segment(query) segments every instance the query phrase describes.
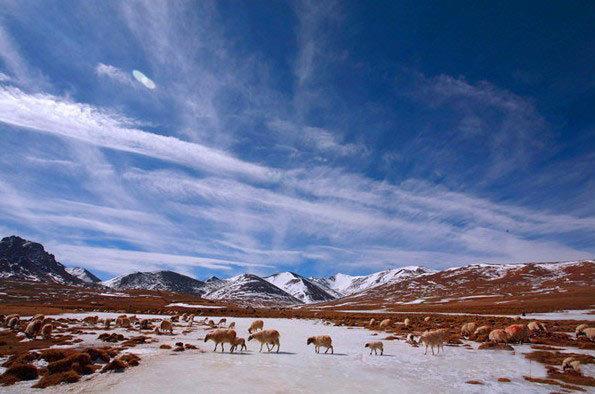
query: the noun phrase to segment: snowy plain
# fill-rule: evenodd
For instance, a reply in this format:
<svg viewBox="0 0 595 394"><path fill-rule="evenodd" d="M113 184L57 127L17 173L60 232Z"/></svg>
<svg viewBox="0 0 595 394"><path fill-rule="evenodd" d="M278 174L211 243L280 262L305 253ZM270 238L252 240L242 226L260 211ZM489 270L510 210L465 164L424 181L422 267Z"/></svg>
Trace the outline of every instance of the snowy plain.
<svg viewBox="0 0 595 394"><path fill-rule="evenodd" d="M416 393L436 392L447 393L513 392L534 393L551 392L555 387L526 382L522 375L543 377L546 371L542 365L525 360L522 354L529 350L528 346L517 346L514 354L507 351L473 350L462 347L446 347L444 353L437 356L425 355L423 348L413 348L401 341L384 341L385 356L369 355L364 342L383 339L384 333L374 336L372 331L361 328L334 327L317 320L281 319L264 319L266 328L276 328L281 334L281 351L277 353L259 353L257 343L248 342L248 352L236 354L213 352L214 343L201 341L207 331L197 326L193 332L183 335L181 327L176 328L174 336L157 336L159 343L143 344L128 351L142 356L141 365L121 373L95 374L78 383L48 388L44 392L82 392L123 393L138 392L159 393L168 392L187 393L194 392L217 393L270 393L303 392L346 393L367 392ZM316 354L312 346L306 346L307 336L327 334L332 336L336 354ZM204 353L194 350L178 353L158 348L161 343L173 344L178 341L197 345ZM251 318L227 318L228 322L235 321L238 335L246 338ZM32 392L31 383L23 383L3 388L3 392ZM82 335L85 344L97 344L96 335ZM512 383L501 383L496 380L501 377L511 378ZM485 385L466 384L470 380L481 380ZM66 314L61 316L80 318L87 314ZM99 313L100 317L112 317L117 314Z"/></svg>

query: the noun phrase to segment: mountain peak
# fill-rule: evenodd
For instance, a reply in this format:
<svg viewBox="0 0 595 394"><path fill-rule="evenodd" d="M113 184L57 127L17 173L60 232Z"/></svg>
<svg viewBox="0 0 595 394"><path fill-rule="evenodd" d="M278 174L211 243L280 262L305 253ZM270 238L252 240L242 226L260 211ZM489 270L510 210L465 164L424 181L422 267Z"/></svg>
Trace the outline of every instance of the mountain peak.
<svg viewBox="0 0 595 394"><path fill-rule="evenodd" d="M66 268L66 271L72 275L87 283L97 283L101 282L101 279L100 279L92 273L86 269L81 267L73 267L69 268Z"/></svg>

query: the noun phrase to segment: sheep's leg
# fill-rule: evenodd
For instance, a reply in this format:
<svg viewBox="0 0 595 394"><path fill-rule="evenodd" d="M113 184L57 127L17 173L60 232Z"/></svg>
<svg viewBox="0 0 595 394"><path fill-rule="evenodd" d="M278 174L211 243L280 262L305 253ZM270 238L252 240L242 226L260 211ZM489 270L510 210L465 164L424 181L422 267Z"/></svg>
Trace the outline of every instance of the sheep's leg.
<svg viewBox="0 0 595 394"><path fill-rule="evenodd" d="M215 345L214 352L218 351L217 350L218 345L217 341Z"/></svg>
<svg viewBox="0 0 595 394"><path fill-rule="evenodd" d="M383 354L383 349L381 349L381 357Z"/></svg>
<svg viewBox="0 0 595 394"><path fill-rule="evenodd" d="M262 342L260 348L259 352L262 352L263 344Z"/></svg>
<svg viewBox="0 0 595 394"><path fill-rule="evenodd" d="M426 345L424 355L427 355L428 345Z"/></svg>
<svg viewBox="0 0 595 394"><path fill-rule="evenodd" d="M224 350L224 343L221 343L221 351L223 354Z"/></svg>
<svg viewBox="0 0 595 394"><path fill-rule="evenodd" d="M331 345L330 350L331 348L331 353L334 354L334 349Z"/></svg>
<svg viewBox="0 0 595 394"><path fill-rule="evenodd" d="M280 348L280 344L278 341L277 343L277 353L279 353Z"/></svg>

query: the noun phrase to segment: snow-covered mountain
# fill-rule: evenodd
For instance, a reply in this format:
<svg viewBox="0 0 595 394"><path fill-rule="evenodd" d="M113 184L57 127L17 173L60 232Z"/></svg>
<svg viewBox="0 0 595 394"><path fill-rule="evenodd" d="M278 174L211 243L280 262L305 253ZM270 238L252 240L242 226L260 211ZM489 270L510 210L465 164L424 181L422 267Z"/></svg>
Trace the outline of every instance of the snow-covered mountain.
<svg viewBox="0 0 595 394"><path fill-rule="evenodd" d="M17 236L9 236L0 240L0 278L9 278L13 280L19 280L49 282L74 285L84 284L80 279L68 273L63 265L55 260L55 256L47 252L41 244L26 240Z"/></svg>
<svg viewBox="0 0 595 394"><path fill-rule="evenodd" d="M66 268L66 271L72 275L87 283L97 283L101 282L101 279L100 279L92 273L84 268L80 267L73 267L69 268Z"/></svg>
<svg viewBox="0 0 595 394"><path fill-rule="evenodd" d="M251 305L285 305L300 304L301 301L273 284L253 274L243 274L224 281L221 287L205 295L205 298L227 300L250 304Z"/></svg>
<svg viewBox="0 0 595 394"><path fill-rule="evenodd" d="M306 278L298 274L291 272L282 272L264 278L264 279L298 299L306 304L331 300L332 300L338 297L334 294L327 291L322 287Z"/></svg>
<svg viewBox="0 0 595 394"><path fill-rule="evenodd" d="M119 276L101 283L104 285L115 289L122 290L139 289L188 293L202 295L205 293L205 282L200 281L185 275L180 274L170 271L157 271L155 272L136 272L131 274Z"/></svg>
<svg viewBox="0 0 595 394"><path fill-rule="evenodd" d="M309 278L323 288L327 288L332 290L341 296L344 296L353 294L388 283L392 283L417 276L430 274L436 271L424 267L416 266L408 266L382 271L364 276L353 276L340 273L327 278Z"/></svg>

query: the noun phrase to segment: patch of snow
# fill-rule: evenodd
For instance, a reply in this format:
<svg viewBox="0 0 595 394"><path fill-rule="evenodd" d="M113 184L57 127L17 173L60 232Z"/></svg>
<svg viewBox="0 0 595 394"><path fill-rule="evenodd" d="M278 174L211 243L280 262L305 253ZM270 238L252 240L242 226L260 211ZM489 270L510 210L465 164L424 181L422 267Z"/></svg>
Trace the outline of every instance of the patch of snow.
<svg viewBox="0 0 595 394"><path fill-rule="evenodd" d="M205 305L199 305L183 303L171 303L165 306L168 307L180 307L191 308L212 309L218 309L225 308L225 306Z"/></svg>

